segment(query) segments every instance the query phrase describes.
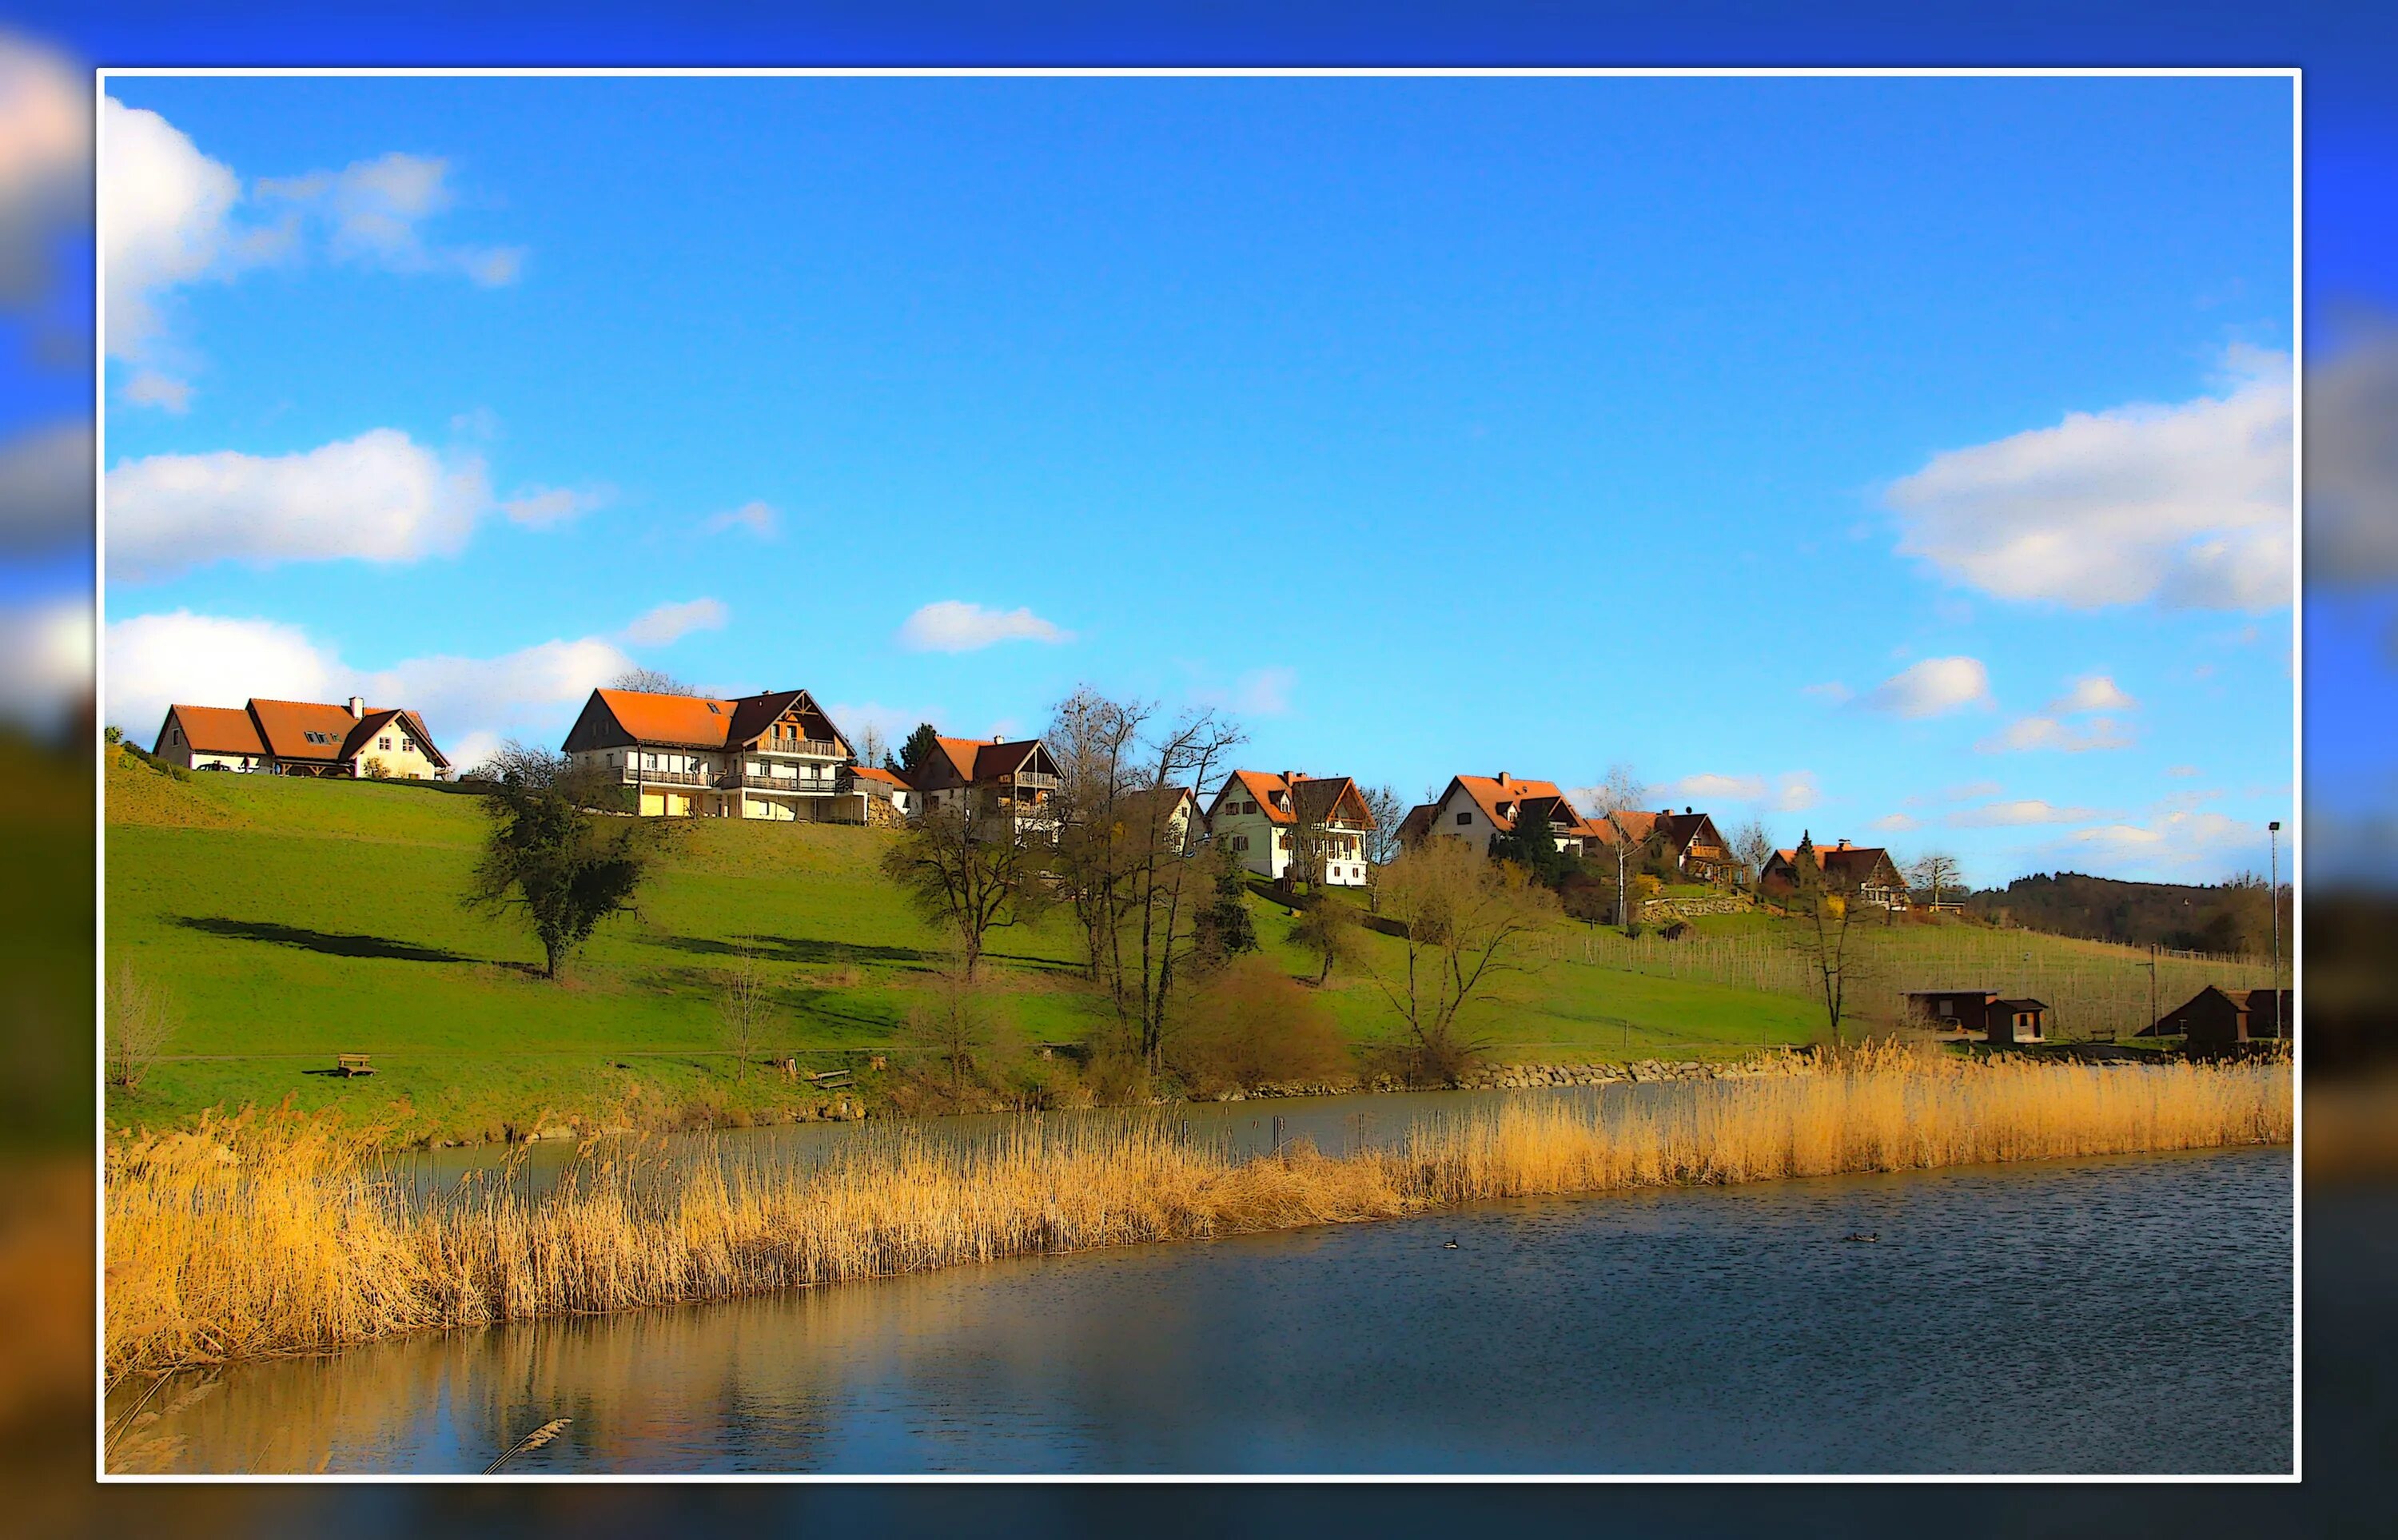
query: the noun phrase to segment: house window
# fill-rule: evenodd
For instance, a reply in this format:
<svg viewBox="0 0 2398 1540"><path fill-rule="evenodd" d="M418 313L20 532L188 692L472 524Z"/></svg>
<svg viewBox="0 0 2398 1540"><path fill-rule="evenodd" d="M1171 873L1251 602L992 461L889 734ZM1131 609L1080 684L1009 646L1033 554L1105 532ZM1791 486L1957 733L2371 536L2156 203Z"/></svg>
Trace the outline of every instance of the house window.
<svg viewBox="0 0 2398 1540"><path fill-rule="evenodd" d="M400 751L404 753L416 753L416 746L412 739L403 734L400 740Z"/></svg>
<svg viewBox="0 0 2398 1540"><path fill-rule="evenodd" d="M1461 811L1456 816L1456 824L1462 826L1470 825L1473 814L1469 811Z"/></svg>
<svg viewBox="0 0 2398 1540"><path fill-rule="evenodd" d="M388 751L392 748L392 739L386 735L378 738L378 750Z"/></svg>
<svg viewBox="0 0 2398 1540"><path fill-rule="evenodd" d="M1235 836L1232 841L1233 849L1237 852L1246 852L1249 847L1249 838L1245 836Z"/></svg>

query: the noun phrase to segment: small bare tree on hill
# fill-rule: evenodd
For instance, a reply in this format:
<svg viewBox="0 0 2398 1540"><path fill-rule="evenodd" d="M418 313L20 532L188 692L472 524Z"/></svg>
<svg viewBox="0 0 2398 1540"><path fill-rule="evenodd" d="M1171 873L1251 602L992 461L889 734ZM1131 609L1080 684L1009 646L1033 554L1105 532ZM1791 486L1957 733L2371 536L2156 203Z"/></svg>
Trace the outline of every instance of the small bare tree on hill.
<svg viewBox="0 0 2398 1540"><path fill-rule="evenodd" d="M137 1088L174 1034L175 1024L172 1007L161 988L140 975L129 963L121 962L110 972L105 993L105 1053L110 1082L127 1091Z"/></svg>
<svg viewBox="0 0 2398 1540"><path fill-rule="evenodd" d="M1396 978L1378 970L1374 980L1402 1024L1420 1079L1452 1082L1484 1046L1466 1033L1463 1018L1469 1006L1492 998L1491 987L1502 974L1525 971L1531 940L1556 912L1556 899L1511 863L1489 861L1459 839L1430 839L1400 857L1384 880L1383 913L1405 928Z"/></svg>

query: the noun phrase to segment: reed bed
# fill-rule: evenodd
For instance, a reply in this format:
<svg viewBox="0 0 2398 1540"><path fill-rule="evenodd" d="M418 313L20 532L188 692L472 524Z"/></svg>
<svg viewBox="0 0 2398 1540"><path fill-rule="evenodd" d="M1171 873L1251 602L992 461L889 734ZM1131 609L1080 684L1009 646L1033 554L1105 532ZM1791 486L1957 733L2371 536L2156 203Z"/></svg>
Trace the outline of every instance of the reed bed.
<svg viewBox="0 0 2398 1540"><path fill-rule="evenodd" d="M595 1150L559 1187L536 1199L502 1182L425 1195L383 1173L364 1134L285 1112L207 1120L193 1130L121 1140L107 1159L106 1357L112 1375L279 1353L320 1351L404 1332L715 1299L1027 1255L1402 1216L1489 1199L2288 1141L2293 1085L2286 1063L2127 1068L1960 1059L1892 1047L1809 1055L1789 1075L1707 1083L1664 1108L1512 1102L1419 1126L1392 1146L1327 1157L1303 1143L1252 1159L1179 1137L1163 1118L1059 1128L1034 1120L992 1144L963 1148L908 1129L863 1138L855 1150L811 1171L728 1171L716 1159L673 1162Z"/></svg>

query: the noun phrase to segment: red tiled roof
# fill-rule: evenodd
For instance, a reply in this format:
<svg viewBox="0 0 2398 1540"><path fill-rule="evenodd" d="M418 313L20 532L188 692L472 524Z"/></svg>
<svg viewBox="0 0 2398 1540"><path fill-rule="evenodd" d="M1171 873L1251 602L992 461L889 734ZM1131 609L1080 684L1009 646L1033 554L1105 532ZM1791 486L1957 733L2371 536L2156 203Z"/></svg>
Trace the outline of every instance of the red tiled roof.
<svg viewBox="0 0 2398 1540"><path fill-rule="evenodd" d="M1554 783L1509 777L1503 782L1492 777L1460 775L1453 778L1452 787L1463 790L1500 832L1513 832L1518 813L1535 808L1547 815L1553 832L1578 836L1594 833L1588 821Z"/></svg>
<svg viewBox="0 0 2398 1540"><path fill-rule="evenodd" d="M169 708L168 720L179 722L189 748L198 753L262 755L267 752L247 710L178 704ZM160 743L154 745L154 753L165 750L163 723Z"/></svg>
<svg viewBox="0 0 2398 1540"><path fill-rule="evenodd" d="M248 708L270 751L277 759L335 761L347 757L344 748L361 720L353 717L347 706L339 704L251 699Z"/></svg>
<svg viewBox="0 0 2398 1540"><path fill-rule="evenodd" d="M855 778L871 781L899 789L908 789L908 783L895 772L876 766L854 766L851 772Z"/></svg>
<svg viewBox="0 0 2398 1540"><path fill-rule="evenodd" d="M773 691L739 698L714 698L603 689L594 692L624 731L643 744L720 750L745 745L758 739L795 706L820 718L833 742L842 742L839 730L802 690Z"/></svg>
<svg viewBox="0 0 2398 1540"><path fill-rule="evenodd" d="M1234 770L1220 789L1207 814L1212 822L1216 811L1237 784L1248 798L1258 801L1260 814L1275 825L1294 824L1301 808L1313 822L1330 823L1345 799L1355 797L1354 816L1368 829L1376 825L1352 776L1313 777L1292 771L1287 774ZM1277 797L1282 797L1293 805L1278 805Z"/></svg>

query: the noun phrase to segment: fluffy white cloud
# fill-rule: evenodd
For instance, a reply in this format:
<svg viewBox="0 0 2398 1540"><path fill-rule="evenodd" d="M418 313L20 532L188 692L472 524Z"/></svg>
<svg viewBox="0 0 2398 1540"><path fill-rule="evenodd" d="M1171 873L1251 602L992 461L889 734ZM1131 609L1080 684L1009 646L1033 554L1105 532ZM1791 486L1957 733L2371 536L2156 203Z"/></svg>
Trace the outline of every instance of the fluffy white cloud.
<svg viewBox="0 0 2398 1540"><path fill-rule="evenodd" d="M1646 788L1646 797L1661 805L1705 806L1731 803L1757 805L1776 812L1802 811L1816 805L1822 797L1813 771L1793 770L1772 777L1704 772Z"/></svg>
<svg viewBox="0 0 2398 1540"><path fill-rule="evenodd" d="M376 429L354 439L299 453L270 457L232 452L157 456L119 464L105 475L105 528L111 577L136 580L159 577L218 559L237 559L254 563L351 557L390 562L458 550L490 499L478 461L451 465L396 429Z"/></svg>
<svg viewBox="0 0 2398 1540"><path fill-rule="evenodd" d="M975 650L1008 640L1028 640L1055 644L1071 641L1072 634L1034 614L1028 607L1003 612L954 599L926 604L909 616L898 630L898 640L910 650L957 652Z"/></svg>
<svg viewBox="0 0 2398 1540"><path fill-rule="evenodd" d="M510 521L532 528L547 528L572 519L605 504L609 496L607 489L533 487L500 504Z"/></svg>
<svg viewBox="0 0 2398 1540"><path fill-rule="evenodd" d="M1986 666L1976 659L1960 656L1922 660L1885 681L1858 703L1867 708L1912 718L1933 716L1970 706L1987 706L1991 701Z"/></svg>
<svg viewBox="0 0 2398 1540"><path fill-rule="evenodd" d="M332 260L401 273L456 271L487 287L509 284L521 273L523 249L428 244L420 226L453 204L445 160L394 152L333 171L317 171L297 178L260 180L254 190L262 203L286 206L324 227L326 250Z"/></svg>
<svg viewBox="0 0 2398 1540"><path fill-rule="evenodd" d="M86 215L89 183L90 124L89 75L56 52L0 34L0 299L21 301L37 291L49 274L50 245L57 235Z"/></svg>
<svg viewBox="0 0 2398 1540"><path fill-rule="evenodd" d="M338 700L357 692L377 704L405 705L418 711L454 763L470 763L456 745L532 730L553 731L591 690L632 666L630 659L613 643L600 638L554 640L492 658L437 655L407 660L386 670L354 669L298 627L269 620L214 617L180 610L117 621L106 630L107 718L146 743L173 702L236 706L249 697Z"/></svg>
<svg viewBox="0 0 2398 1540"><path fill-rule="evenodd" d="M1900 833L1911 831L1920 826L1920 821L1906 813L1893 813L1872 821L1869 825L1875 831L1886 833Z"/></svg>
<svg viewBox="0 0 2398 1540"><path fill-rule="evenodd" d="M155 370L141 370L128 382L119 394L123 399L134 405L155 406L173 415L182 415L188 410L194 389L189 382Z"/></svg>
<svg viewBox="0 0 2398 1540"><path fill-rule="evenodd" d="M703 597L685 602L662 604L644 613L625 629L624 639L639 646L665 646L696 630L721 630L729 622L729 609L723 602L712 597Z"/></svg>
<svg viewBox="0 0 2398 1540"><path fill-rule="evenodd" d="M712 516L704 522L704 529L708 532L721 532L736 528L743 529L761 539L773 537L777 532L778 517L775 510L761 501L752 501L736 508Z"/></svg>
<svg viewBox="0 0 2398 1540"><path fill-rule="evenodd" d="M1243 674L1229 690L1203 690L1194 691L1194 698L1203 704L1219 707L1237 715L1273 716L1287 715L1290 708L1290 697L1299 677L1296 669L1278 665L1264 667Z"/></svg>
<svg viewBox="0 0 2398 1540"><path fill-rule="evenodd" d="M334 698L336 682L349 676L298 627L266 620L220 618L182 610L116 621L106 629L106 719L147 745L172 703L237 705L249 697L321 700Z"/></svg>
<svg viewBox="0 0 2398 1540"><path fill-rule="evenodd" d="M101 262L108 351L115 356L135 356L157 329L154 300L158 289L192 281L236 261L245 246L229 221L241 186L232 168L203 154L187 137L154 111L128 108L110 97L102 102L101 127L102 152L99 185L102 230Z"/></svg>
<svg viewBox="0 0 2398 1540"><path fill-rule="evenodd" d="M2001 827L2079 823L2100 815L2090 809L2056 806L2036 798L1990 803L1951 813L1946 821L1954 827Z"/></svg>
<svg viewBox="0 0 2398 1540"><path fill-rule="evenodd" d="M2263 867L2267 840L2261 824L2214 812L2182 810L2163 812L2143 824L2113 823L2074 832L2067 845L2094 863L2153 872L2185 872L2197 866L2213 875L2244 867Z"/></svg>
<svg viewBox="0 0 2398 1540"><path fill-rule="evenodd" d="M2092 717L2083 728L2074 728L2052 716L2034 715L2015 719L2000 732L1976 743L1976 752L1990 753L2049 751L2076 753L2130 748L2133 741L2110 716Z"/></svg>
<svg viewBox="0 0 2398 1540"><path fill-rule="evenodd" d="M2334 353L2315 352L2308 368L2306 477L2310 582L2335 584L2385 582L2398 574L2398 322L2384 315L2365 325L2361 335Z"/></svg>
<svg viewBox="0 0 2398 1540"><path fill-rule="evenodd" d="M88 422L63 422L34 431L0 446L0 553L27 553L53 549L89 538L93 525L93 434Z"/></svg>
<svg viewBox="0 0 2398 1540"><path fill-rule="evenodd" d="M2096 413L2072 413L2057 425L1943 454L1889 489L1888 499L1904 527L1899 551L1926 558L1951 578L2006 599L2052 601L2084 609L2149 600L2187 608L2267 609L2289 603L2293 556L2291 516L2293 380L2286 355L2236 348L2226 360L2230 378L2223 394L2172 406L2136 405Z"/></svg>
<svg viewBox="0 0 2398 1540"><path fill-rule="evenodd" d="M2095 712L2120 712L2136 709L2137 702L2120 688L2108 675L2089 675L2076 679L2066 694L2052 702L2047 709L2054 715L2076 715Z"/></svg>
<svg viewBox="0 0 2398 1540"><path fill-rule="evenodd" d="M46 733L61 727L76 705L89 698L93 675L93 613L88 600L77 595L27 607L0 606L0 651L9 659L9 666L0 670L0 718Z"/></svg>

